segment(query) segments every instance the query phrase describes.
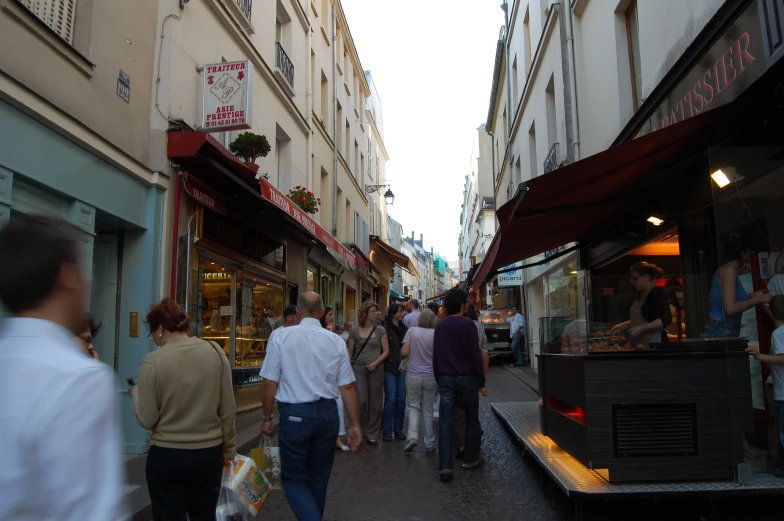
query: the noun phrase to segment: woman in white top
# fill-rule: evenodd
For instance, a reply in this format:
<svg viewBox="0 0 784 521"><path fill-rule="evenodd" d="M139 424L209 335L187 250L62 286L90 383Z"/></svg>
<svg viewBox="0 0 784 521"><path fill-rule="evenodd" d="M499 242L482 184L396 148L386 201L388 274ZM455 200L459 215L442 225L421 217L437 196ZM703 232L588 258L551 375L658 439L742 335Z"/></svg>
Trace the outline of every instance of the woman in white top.
<svg viewBox="0 0 784 521"><path fill-rule="evenodd" d="M417 327L410 328L404 337L401 352L402 357L410 357L406 377L406 388L408 419L408 430L404 452L411 453L418 443L419 433L420 413L424 415L425 433L424 439L426 452L431 453L435 451L435 436L433 426L433 410L437 389L437 385L433 371L433 344L435 328L437 321L436 315L431 310L423 310L418 317Z"/></svg>

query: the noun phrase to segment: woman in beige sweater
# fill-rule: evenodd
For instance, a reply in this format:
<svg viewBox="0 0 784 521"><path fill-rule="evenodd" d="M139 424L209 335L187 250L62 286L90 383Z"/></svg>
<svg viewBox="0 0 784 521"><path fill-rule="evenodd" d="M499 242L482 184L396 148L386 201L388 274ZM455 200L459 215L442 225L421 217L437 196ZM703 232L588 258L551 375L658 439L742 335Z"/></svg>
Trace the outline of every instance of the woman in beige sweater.
<svg viewBox="0 0 784 521"><path fill-rule="evenodd" d="M223 351L212 344L200 339L188 336L189 320L183 308L172 299L164 299L161 303L152 307L145 318L150 330L150 337L160 348L146 355L139 366L137 385L131 388L134 414L138 424L151 432L146 472L153 517L156 521L181 520L188 514L190 521L213 521L221 484L222 466L229 465L236 454L235 407L229 362Z"/></svg>

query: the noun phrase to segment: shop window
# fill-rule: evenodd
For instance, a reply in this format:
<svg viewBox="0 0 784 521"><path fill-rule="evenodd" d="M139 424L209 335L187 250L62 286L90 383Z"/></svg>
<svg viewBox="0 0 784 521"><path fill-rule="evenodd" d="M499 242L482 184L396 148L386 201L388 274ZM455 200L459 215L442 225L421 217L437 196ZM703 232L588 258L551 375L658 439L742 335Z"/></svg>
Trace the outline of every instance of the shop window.
<svg viewBox="0 0 784 521"><path fill-rule="evenodd" d="M236 331L236 337L235 366L261 366L266 352L267 342L271 333L277 324L278 317L282 316L283 304L283 284L252 272L244 271L238 283L238 307Z"/></svg>
<svg viewBox="0 0 784 521"><path fill-rule="evenodd" d="M191 311L191 317L196 323L196 336L217 343L230 358L231 340L231 323L233 315L232 292L233 270L229 267L213 261L208 258L202 258L198 264L198 290L196 302L194 303L195 309Z"/></svg>
<svg viewBox="0 0 784 521"><path fill-rule="evenodd" d="M316 271L308 268L306 278L306 291L311 292L318 292L317 283L317 278Z"/></svg>

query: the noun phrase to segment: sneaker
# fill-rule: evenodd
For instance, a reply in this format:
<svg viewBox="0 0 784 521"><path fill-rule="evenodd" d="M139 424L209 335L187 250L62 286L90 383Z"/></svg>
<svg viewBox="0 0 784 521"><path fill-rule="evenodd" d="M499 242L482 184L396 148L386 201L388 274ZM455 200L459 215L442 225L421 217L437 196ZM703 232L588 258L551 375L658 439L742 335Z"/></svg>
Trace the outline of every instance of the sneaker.
<svg viewBox="0 0 784 521"><path fill-rule="evenodd" d="M417 445L418 444L418 440L412 438L406 442L405 449L404 447L404 452L408 453L412 453Z"/></svg>
<svg viewBox="0 0 784 521"><path fill-rule="evenodd" d="M396 432L394 436L395 439L402 441L406 440L406 435L402 432Z"/></svg>
<svg viewBox="0 0 784 521"><path fill-rule="evenodd" d="M369 439L365 441L369 445L374 446L378 445L378 440L373 439Z"/></svg>
<svg viewBox="0 0 784 521"><path fill-rule="evenodd" d="M478 460L472 463L468 464L463 464L463 466L462 466L464 470L469 470L478 468L482 467L485 463L485 460L481 455Z"/></svg>
<svg viewBox="0 0 784 521"><path fill-rule="evenodd" d="M382 439L386 442L390 442L394 440L393 436L390 432L390 434L384 433Z"/></svg>
<svg viewBox="0 0 784 521"><path fill-rule="evenodd" d="M453 472L451 469L447 469L439 471L439 476L442 482L446 483L451 481L452 480Z"/></svg>

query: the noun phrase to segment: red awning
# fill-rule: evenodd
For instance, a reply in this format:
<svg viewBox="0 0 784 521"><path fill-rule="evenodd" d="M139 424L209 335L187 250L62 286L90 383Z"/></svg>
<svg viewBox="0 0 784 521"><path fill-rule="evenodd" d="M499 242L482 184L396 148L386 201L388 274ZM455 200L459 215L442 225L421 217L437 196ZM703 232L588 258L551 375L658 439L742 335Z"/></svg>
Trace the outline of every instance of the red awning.
<svg viewBox="0 0 784 521"><path fill-rule="evenodd" d="M499 229L478 272L466 285L483 282L494 272L503 267L575 241L582 240L612 220L621 218L647 197L646 192L662 188L660 177L679 164L701 153L708 147L733 135L737 129L752 123L759 109L752 100L731 103L599 153L523 183L514 198L498 209ZM677 184L664 187L676 191Z"/></svg>
<svg viewBox="0 0 784 521"><path fill-rule="evenodd" d="M451 290L450 288L450 290L429 298L425 301L428 302L446 297Z"/></svg>
<svg viewBox="0 0 784 521"><path fill-rule="evenodd" d="M347 248L291 201L288 197L262 178L257 178L257 174L235 156L208 133L193 131L178 131L168 133L168 156L171 160L182 164L186 167L209 167L204 159L213 159L249 186L257 190L260 197L278 208L299 225L310 235L332 250L352 267L356 268L356 256Z"/></svg>
<svg viewBox="0 0 784 521"><path fill-rule="evenodd" d="M416 269L408 256L384 242L377 237L371 237L371 246L377 246L379 250L388 256L392 261L392 263L418 276L418 273Z"/></svg>

